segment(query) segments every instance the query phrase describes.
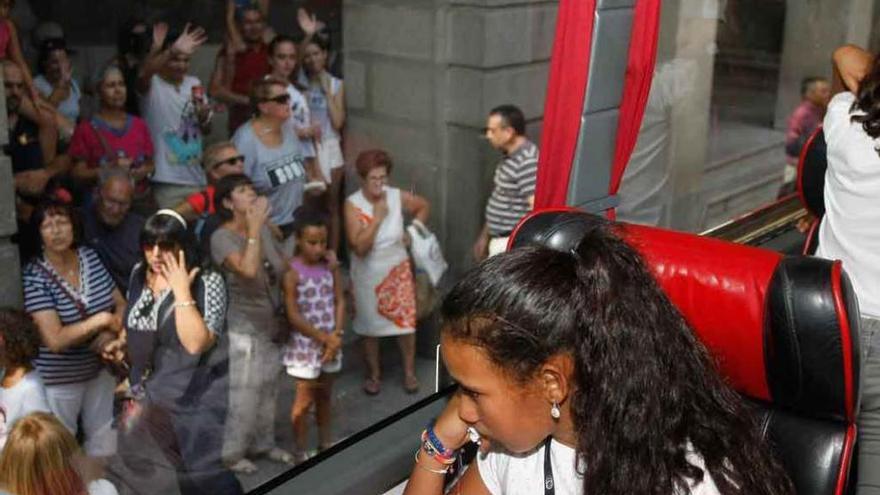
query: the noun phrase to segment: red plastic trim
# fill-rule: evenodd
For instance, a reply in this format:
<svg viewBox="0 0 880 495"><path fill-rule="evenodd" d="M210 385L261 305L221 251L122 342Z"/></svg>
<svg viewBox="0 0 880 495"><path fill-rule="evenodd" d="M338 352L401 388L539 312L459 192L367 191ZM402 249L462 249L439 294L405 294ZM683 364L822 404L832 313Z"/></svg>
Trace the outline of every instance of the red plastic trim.
<svg viewBox="0 0 880 495"><path fill-rule="evenodd" d="M802 255L807 256L813 255L809 251L810 246L814 237L818 235L818 228L821 222L821 218L814 218L807 233L803 248L802 249Z"/></svg>
<svg viewBox="0 0 880 495"><path fill-rule="evenodd" d="M844 439L844 443L841 454L838 476L835 491L835 495L844 495L846 491L850 468L854 451L854 446L857 432L855 424L850 424L847 429Z"/></svg>
<svg viewBox="0 0 880 495"><path fill-rule="evenodd" d="M842 263L838 260L833 263L831 277L833 298L839 326L841 338L842 354L844 370L843 371L845 391L845 407L847 419L851 423L855 421L855 413L854 408L855 396L854 389L853 364L851 330L848 319L847 310L842 298Z"/></svg>
<svg viewBox="0 0 880 495"><path fill-rule="evenodd" d="M803 206L812 214L816 216L816 213L810 210L806 201L803 190L803 171L805 159L807 154L819 132L823 131L820 124L811 134L803 146L800 152L797 166L796 185L797 193Z"/></svg>

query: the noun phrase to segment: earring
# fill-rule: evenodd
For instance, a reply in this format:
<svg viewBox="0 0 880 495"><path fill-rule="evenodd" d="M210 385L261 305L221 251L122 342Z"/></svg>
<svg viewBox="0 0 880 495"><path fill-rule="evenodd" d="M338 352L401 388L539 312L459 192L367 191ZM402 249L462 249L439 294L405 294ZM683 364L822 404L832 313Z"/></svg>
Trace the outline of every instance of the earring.
<svg viewBox="0 0 880 495"><path fill-rule="evenodd" d="M554 401L552 406L550 410L550 414L553 419L559 419L561 416L561 412L558 403Z"/></svg>

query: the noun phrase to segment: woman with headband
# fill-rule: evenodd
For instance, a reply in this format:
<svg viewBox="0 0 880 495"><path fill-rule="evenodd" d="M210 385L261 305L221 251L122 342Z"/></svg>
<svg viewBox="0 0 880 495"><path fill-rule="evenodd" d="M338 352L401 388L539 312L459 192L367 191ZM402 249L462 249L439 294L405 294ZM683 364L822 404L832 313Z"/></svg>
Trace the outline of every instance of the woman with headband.
<svg viewBox="0 0 880 495"><path fill-rule="evenodd" d="M131 367L130 380L134 401L129 403L123 423L126 433L121 437L120 453L126 466L149 466L150 486L155 485L155 479L177 480L181 493L209 493L220 495L243 493L241 487L234 475L222 465L221 453L228 392L228 349L225 336L226 288L221 274L213 270L200 268L197 247L182 216L173 210L162 209L147 220L140 236L144 259L135 266L131 275L128 296L131 303L124 319ZM137 479L138 470L132 468L133 473L124 473L120 477L127 480ZM156 486L148 493L166 493L168 488ZM147 445L157 445L162 452L151 452ZM140 490L146 489L146 483L140 483Z"/></svg>

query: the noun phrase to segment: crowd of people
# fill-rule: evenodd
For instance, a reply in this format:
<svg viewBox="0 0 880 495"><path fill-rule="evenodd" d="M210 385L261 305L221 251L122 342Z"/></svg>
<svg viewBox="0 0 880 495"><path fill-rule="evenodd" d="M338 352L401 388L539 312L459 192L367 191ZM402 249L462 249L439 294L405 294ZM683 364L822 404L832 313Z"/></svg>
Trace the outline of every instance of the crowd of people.
<svg viewBox="0 0 880 495"><path fill-rule="evenodd" d="M204 29L188 24L175 34L166 23L127 22L122 26L116 55L95 76L93 89L77 83L67 42L62 36L43 40L35 78L19 50L15 25L0 7L0 22L8 38L2 62L9 126L8 154L12 162L19 233L15 236L23 261L24 311L0 310L0 358L4 372L0 397L0 449L0 488L16 494L47 486L50 493L168 493L242 493L237 475L258 471L257 457L292 466L313 454L308 428L314 411L319 451L333 445L333 383L343 366L342 341L347 325L360 337L365 359L364 393L381 394L380 337L395 337L401 350L403 391L414 394L421 388L416 372L416 286L405 227L408 218L427 226L431 207L425 198L389 184L394 162L388 152L376 148L345 158L341 142L346 118L343 80L329 71L332 54L320 20L302 9L297 18L303 37L275 33L265 25L270 1L228 1L227 35L207 87L189 71L190 59L208 39ZM533 206L538 148L525 137L525 118L518 108L506 104L490 111L484 136L502 155L475 256L482 260ZM289 415L294 444L278 445L274 405L287 376L296 393ZM61 476L42 480L38 470L22 476L22 461L51 456ZM361 187L344 199L345 163L358 173ZM228 141L212 124L217 111L229 111ZM97 108L89 108L81 96L92 90ZM348 251L345 267L337 258L340 248ZM45 450L21 457L25 449Z"/></svg>

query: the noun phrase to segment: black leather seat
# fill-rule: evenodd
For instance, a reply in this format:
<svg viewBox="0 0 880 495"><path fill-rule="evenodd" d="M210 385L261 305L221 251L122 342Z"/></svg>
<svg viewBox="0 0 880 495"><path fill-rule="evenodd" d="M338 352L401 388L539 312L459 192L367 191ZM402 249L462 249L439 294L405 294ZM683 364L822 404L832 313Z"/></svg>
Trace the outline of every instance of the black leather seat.
<svg viewBox="0 0 880 495"><path fill-rule="evenodd" d="M859 371L858 306L850 283L839 262L809 257L785 257L775 252L657 228L620 224L623 237L641 252L662 287L718 361L720 371L738 391L755 404L764 430L800 495L842 495L846 489L856 433L855 415L858 409ZM586 225L597 220L594 216L575 210L537 212L522 221L510 240L511 248L535 243L564 251L577 244Z"/></svg>
<svg viewBox="0 0 880 495"><path fill-rule="evenodd" d="M824 197L824 190L825 174L827 167L827 148L823 130L820 125L810 136L803 146L798 163L796 182L797 191L803 205L813 217L802 252L804 254L814 254L818 245L818 227L825 212Z"/></svg>

